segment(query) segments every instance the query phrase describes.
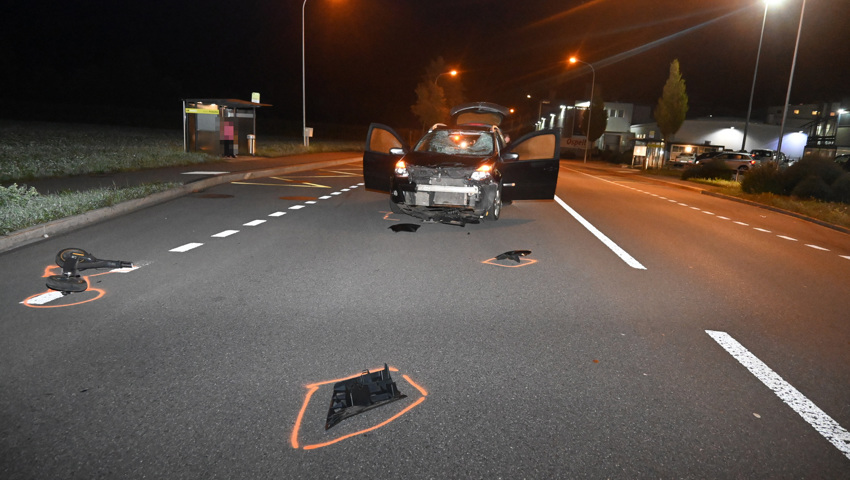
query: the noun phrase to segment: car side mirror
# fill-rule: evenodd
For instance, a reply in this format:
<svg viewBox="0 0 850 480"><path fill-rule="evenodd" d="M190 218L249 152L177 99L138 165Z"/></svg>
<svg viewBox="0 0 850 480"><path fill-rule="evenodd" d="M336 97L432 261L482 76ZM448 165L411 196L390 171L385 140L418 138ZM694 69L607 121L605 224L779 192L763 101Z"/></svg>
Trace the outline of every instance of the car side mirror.
<svg viewBox="0 0 850 480"><path fill-rule="evenodd" d="M519 160L519 154L514 152L510 152L502 155L502 157L503 161L507 161L507 162Z"/></svg>
<svg viewBox="0 0 850 480"><path fill-rule="evenodd" d="M405 152L403 148L395 147L396 148L391 148L389 151L390 154L395 155L404 155Z"/></svg>

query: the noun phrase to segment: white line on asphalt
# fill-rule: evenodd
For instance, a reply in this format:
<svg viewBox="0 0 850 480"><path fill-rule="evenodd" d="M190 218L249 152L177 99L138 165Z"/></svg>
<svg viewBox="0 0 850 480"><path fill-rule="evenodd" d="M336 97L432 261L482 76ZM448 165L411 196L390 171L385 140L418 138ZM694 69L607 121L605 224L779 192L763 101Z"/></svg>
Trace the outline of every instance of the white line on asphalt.
<svg viewBox="0 0 850 480"><path fill-rule="evenodd" d="M752 227L754 228L754 230L760 231L766 233L772 233L771 231L766 229L756 227Z"/></svg>
<svg viewBox="0 0 850 480"><path fill-rule="evenodd" d="M27 301L20 302L21 304L36 305L42 305L50 302L64 296L63 292L55 291L51 291L31 298Z"/></svg>
<svg viewBox="0 0 850 480"><path fill-rule="evenodd" d="M327 195L319 197L320 200L326 200L332 198L331 196Z"/></svg>
<svg viewBox="0 0 850 480"><path fill-rule="evenodd" d="M809 244L805 244L805 246L818 250L825 251L830 251L829 249L815 245Z"/></svg>
<svg viewBox="0 0 850 480"><path fill-rule="evenodd" d="M301 209L305 207L305 205L296 205L289 207L289 209L296 210L297 210Z"/></svg>
<svg viewBox="0 0 850 480"><path fill-rule="evenodd" d="M702 211L702 213L710 215L716 215L712 212L706 211Z"/></svg>
<svg viewBox="0 0 850 480"><path fill-rule="evenodd" d="M226 230L221 232L220 232L211 236L211 237L218 238L224 238L237 233L240 231L236 230Z"/></svg>
<svg viewBox="0 0 850 480"><path fill-rule="evenodd" d="M843 453L846 457L850 459L850 433L795 388L787 382L733 338L725 332L706 330L707 334L711 336L714 340L770 389L784 402L804 419L819 433Z"/></svg>
<svg viewBox="0 0 850 480"><path fill-rule="evenodd" d="M266 222L266 220L258 219L257 219L244 224L242 225L245 226L257 226L261 224Z"/></svg>
<svg viewBox="0 0 850 480"><path fill-rule="evenodd" d="M839 257L850 260L850 256L846 256L842 255Z"/></svg>
<svg viewBox="0 0 850 480"><path fill-rule="evenodd" d="M231 172L225 171L192 171L188 172L182 172L182 174L187 175L220 175L229 173Z"/></svg>
<svg viewBox="0 0 850 480"><path fill-rule="evenodd" d="M330 194L335 196L337 195L341 195L341 192L333 192Z"/></svg>
<svg viewBox="0 0 850 480"><path fill-rule="evenodd" d="M792 237L787 236L783 235L777 235L777 237L791 241L798 241L798 240Z"/></svg>
<svg viewBox="0 0 850 480"><path fill-rule="evenodd" d="M175 252L182 253L193 249L199 247L203 245L203 243L189 243L182 246L169 250L171 252Z"/></svg>
<svg viewBox="0 0 850 480"><path fill-rule="evenodd" d="M571 215L618 256L630 266L636 269L647 270L644 266L622 249L586 220L578 213L557 196L553 198Z"/></svg>
<svg viewBox="0 0 850 480"><path fill-rule="evenodd" d="M749 226L749 224L739 221L734 221L733 223L744 226Z"/></svg>
<svg viewBox="0 0 850 480"><path fill-rule="evenodd" d="M717 218L724 220L730 220L730 218L723 216L717 216Z"/></svg>
<svg viewBox="0 0 850 480"><path fill-rule="evenodd" d="M282 216L286 214L286 212L278 211L279 212L275 212L268 215L271 217L278 217Z"/></svg>

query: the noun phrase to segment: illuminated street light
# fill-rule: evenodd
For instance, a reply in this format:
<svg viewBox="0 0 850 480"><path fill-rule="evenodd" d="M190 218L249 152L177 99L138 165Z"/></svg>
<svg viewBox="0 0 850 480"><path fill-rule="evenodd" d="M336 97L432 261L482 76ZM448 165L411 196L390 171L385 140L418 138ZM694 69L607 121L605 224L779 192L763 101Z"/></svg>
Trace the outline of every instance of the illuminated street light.
<svg viewBox="0 0 850 480"><path fill-rule="evenodd" d="M783 108L783 113L778 141L777 152L781 154L781 149L784 131L788 108L788 104L790 100L790 96L798 51L806 2L806 0L803 0L801 10L800 18L793 57L784 107Z"/></svg>
<svg viewBox="0 0 850 480"><path fill-rule="evenodd" d="M751 116L753 99L759 63L763 40L767 14L769 5L776 2L776 0L764 0L765 5L760 37L757 53L756 62L753 77L753 79L749 101L748 110L744 130L741 150L746 152L746 144L748 128Z"/></svg>
<svg viewBox="0 0 850 480"><path fill-rule="evenodd" d="M587 154L590 141L589 139L590 135L591 125L592 103L593 99L595 82L595 70L592 64L579 60L575 57L569 57L569 63L581 63L586 65L590 67L592 71L592 79L590 99L588 106L588 116L586 137L586 141L584 159L585 164L587 160Z"/></svg>
<svg viewBox="0 0 850 480"><path fill-rule="evenodd" d="M452 70L450 71L441 73L436 76L434 82L435 87L437 84L437 80L438 80L440 76L445 75L455 76L459 75L457 70Z"/></svg>

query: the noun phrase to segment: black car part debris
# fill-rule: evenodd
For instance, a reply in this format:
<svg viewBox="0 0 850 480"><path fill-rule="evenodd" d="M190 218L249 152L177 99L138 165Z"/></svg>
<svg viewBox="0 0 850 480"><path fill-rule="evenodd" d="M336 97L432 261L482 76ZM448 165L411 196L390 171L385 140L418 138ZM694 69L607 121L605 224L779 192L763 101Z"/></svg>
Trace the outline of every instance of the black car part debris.
<svg viewBox="0 0 850 480"><path fill-rule="evenodd" d="M496 257L495 256L496 260L500 260L509 259L514 261L520 263L520 256L526 256L531 254L531 250L513 250L501 254Z"/></svg>
<svg viewBox="0 0 850 480"><path fill-rule="evenodd" d="M333 393L326 421L325 431L344 419L406 397L398 391L395 383L390 376L389 367L385 364L383 370L370 373L367 369L359 376L335 383L333 389Z"/></svg>
<svg viewBox="0 0 850 480"><path fill-rule="evenodd" d="M405 223L401 224L396 224L389 227L394 232L398 233L399 232L415 232L419 229L420 225L414 224Z"/></svg>
<svg viewBox="0 0 850 480"><path fill-rule="evenodd" d="M91 253L79 248L66 248L57 253L56 258L56 262L63 270L62 275L57 275L49 276L46 283L47 287L53 290L61 291L65 295L76 292L83 292L88 288L88 284L85 279L80 277L79 271L88 269L105 268L127 268L132 267L132 262L113 260L104 260L94 257Z"/></svg>

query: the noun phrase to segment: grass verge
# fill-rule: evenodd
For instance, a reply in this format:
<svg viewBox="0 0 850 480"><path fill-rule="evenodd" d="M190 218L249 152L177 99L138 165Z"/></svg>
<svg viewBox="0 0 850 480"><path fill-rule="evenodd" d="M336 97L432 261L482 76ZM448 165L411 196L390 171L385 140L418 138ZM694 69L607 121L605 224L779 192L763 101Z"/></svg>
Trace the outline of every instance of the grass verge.
<svg viewBox="0 0 850 480"><path fill-rule="evenodd" d="M850 205L838 202L829 202L814 200L807 200L794 197L766 193L756 194L748 194L742 191L740 182L732 180L695 178L690 178L688 182L704 185L710 188L713 192L784 210L802 215L841 227L850 228ZM663 169L659 170L642 170L643 174L681 178L681 170Z"/></svg>
<svg viewBox="0 0 850 480"><path fill-rule="evenodd" d="M65 192L57 194L41 195L33 188L20 187L15 184L8 187L0 187L0 235L6 235L13 232L59 219L64 218L146 196L180 186L178 183L156 183L124 188L104 188L80 192Z"/></svg>

